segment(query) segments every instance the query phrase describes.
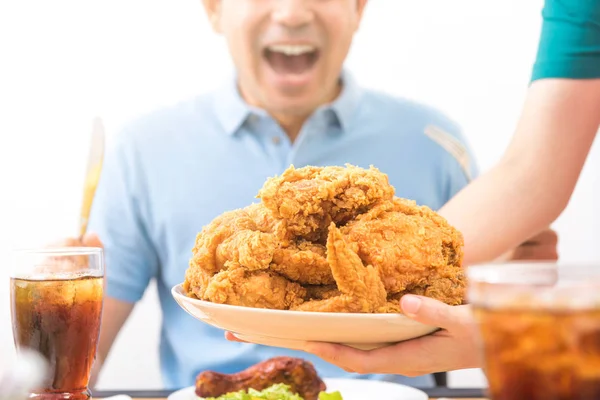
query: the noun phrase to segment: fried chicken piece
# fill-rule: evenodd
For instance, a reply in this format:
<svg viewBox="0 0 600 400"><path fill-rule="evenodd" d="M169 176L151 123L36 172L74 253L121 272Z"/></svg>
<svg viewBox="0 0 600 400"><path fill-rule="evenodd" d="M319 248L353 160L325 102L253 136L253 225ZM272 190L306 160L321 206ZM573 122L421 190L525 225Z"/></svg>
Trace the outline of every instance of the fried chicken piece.
<svg viewBox="0 0 600 400"><path fill-rule="evenodd" d="M277 219L273 216L272 212L261 203L255 203L248 206L243 209L246 213L255 223L256 229L262 232L273 234L283 245L288 245L288 242L293 239L293 236L285 230L285 224L283 220Z"/></svg>
<svg viewBox="0 0 600 400"><path fill-rule="evenodd" d="M249 216L255 221L257 228L263 232L272 234L279 241L274 247L272 261L270 268L289 279L302 284L313 284L318 285L333 284L334 280L327 262L325 246L300 239L296 239L286 230L283 221L275 219L272 213L261 202L244 208Z"/></svg>
<svg viewBox="0 0 600 400"><path fill-rule="evenodd" d="M373 312L363 306L364 303L359 298L344 294L339 295L322 300L311 300L289 309L292 310L310 312L326 312L349 313L369 313ZM381 308L380 305L377 310Z"/></svg>
<svg viewBox="0 0 600 400"><path fill-rule="evenodd" d="M378 313L403 313L400 305L400 301L403 296L407 294L414 294L429 297L446 303L450 305L459 305L464 304L466 289L464 280L465 278L462 273L447 273L447 276L432 276L425 280L425 283L412 285L402 292L394 294L388 296L388 300L384 306L377 310Z"/></svg>
<svg viewBox="0 0 600 400"><path fill-rule="evenodd" d="M273 236L264 239L263 248L274 248L270 268L289 279L302 284L311 284L320 285L333 284L334 280L326 258L326 249L324 245L314 243L301 239L296 239L286 230L283 221L275 219L270 211L262 203L249 206L244 209L253 220L260 231ZM277 243L271 241L276 237ZM266 254L263 259L267 259Z"/></svg>
<svg viewBox="0 0 600 400"><path fill-rule="evenodd" d="M260 270L268 268L272 260L274 252L278 245L277 239L257 216L256 207L249 207L226 212L217 217L207 225L203 227L202 231L197 235L195 245L192 251L193 256L186 274L186 286L201 286L206 287L205 283L208 278L224 269L227 262L231 262L251 270ZM195 270L203 270L202 274Z"/></svg>
<svg viewBox="0 0 600 400"><path fill-rule="evenodd" d="M325 285L335 283L331 270L326 257L326 250L325 246L305 241L303 240L284 248L279 248L275 250L270 268L291 280L302 284Z"/></svg>
<svg viewBox="0 0 600 400"><path fill-rule="evenodd" d="M376 311L376 313L392 313L403 314L403 311L400 305L400 299L388 299L388 301L383 306L379 307Z"/></svg>
<svg viewBox="0 0 600 400"><path fill-rule="evenodd" d="M337 285L340 295L321 300L308 301L291 308L296 310L307 311L334 312L357 312L368 313L373 312L383 306L386 302L386 294L384 286L379 276L378 270L370 265L364 266L361 260L357 254L344 239L339 229L332 223L329 229L327 244L327 258Z"/></svg>
<svg viewBox="0 0 600 400"><path fill-rule="evenodd" d="M246 217L242 210L215 220L198 235L190 264L185 274L185 279L183 287L187 294L201 299L205 298L205 292L212 277L217 273L225 269L230 265L241 266L249 270L265 270L269 268L277 243L273 235L248 229L245 227L253 227L253 222ZM236 225L245 228L236 231Z"/></svg>
<svg viewBox="0 0 600 400"><path fill-rule="evenodd" d="M328 299L332 297L338 296L343 293L341 293L335 284L330 285L303 285L307 292L306 300L323 300Z"/></svg>
<svg viewBox="0 0 600 400"><path fill-rule="evenodd" d="M418 281L411 285L404 291L399 293L393 294L388 297L388 301L399 304L400 298L406 294L414 294L429 297L441 301L450 305L460 305L464 303L466 291L465 278L462 272L456 273L450 270L444 270L440 273L435 273L426 279Z"/></svg>
<svg viewBox="0 0 600 400"><path fill-rule="evenodd" d="M184 285L186 293L205 300L208 285L214 275L226 269L228 265L240 266L250 271L270 270L301 284L330 284L335 283L326 259L325 246L301 240L288 240L289 236L280 222L274 219L270 211L261 204L254 204L245 208L227 212L216 218L198 234Z"/></svg>
<svg viewBox="0 0 600 400"><path fill-rule="evenodd" d="M200 299L203 299L207 288L213 275L207 272L203 269L195 267L189 267L185 273L185 279L182 286L184 293L189 297Z"/></svg>
<svg viewBox="0 0 600 400"><path fill-rule="evenodd" d="M270 271L250 271L239 266L228 265L228 268L211 277L201 299L216 303L250 307L285 310L293 306L301 304L306 296L306 290L300 285Z"/></svg>
<svg viewBox="0 0 600 400"><path fill-rule="evenodd" d="M462 235L443 218L425 206L419 206L413 201L395 198L393 202L380 204L341 228L344 238L357 246L357 252L363 263L375 266L379 271L388 294L420 292L433 296L449 304L459 304L462 300L465 284L462 266L462 250L463 240Z"/></svg>
<svg viewBox="0 0 600 400"><path fill-rule="evenodd" d="M197 234L195 245L192 251L193 256L190 262L190 268L198 268L203 270L210 274L214 274L218 272L222 269L224 262L224 252L219 250L220 246L234 235L242 231L256 231L256 224L246 211L242 209L235 210L226 212L217 217L209 224L203 227L200 233ZM230 242L225 245L232 249L232 243ZM217 253L221 254L217 262Z"/></svg>
<svg viewBox="0 0 600 400"><path fill-rule="evenodd" d="M347 164L346 167L335 166L321 167L309 166L297 169L292 166L278 176L270 178L266 181L257 196L272 213L275 218L285 221L287 231L296 236L300 236L306 240L314 242L323 241L327 234L327 228L332 221L338 225L342 225L381 201L391 200L394 194L394 189L389 183L387 175L372 167L364 169Z"/></svg>
<svg viewBox="0 0 600 400"><path fill-rule="evenodd" d="M267 269L272 261L277 244L275 237L271 234L258 231L248 230L242 230L234 233L226 239L217 247L216 256L216 266L218 270L222 270L227 262L235 262L248 269L253 270L260 270Z"/></svg>
<svg viewBox="0 0 600 400"><path fill-rule="evenodd" d="M326 390L326 385L318 375L312 363L302 359L289 357L275 357L254 365L243 371L233 374L223 374L211 371L202 372L197 376L195 384L195 394L200 397L218 397L228 393L235 392L252 388L259 391L270 387L275 384L282 383L290 386L290 390L306 400L318 400L319 393Z"/></svg>

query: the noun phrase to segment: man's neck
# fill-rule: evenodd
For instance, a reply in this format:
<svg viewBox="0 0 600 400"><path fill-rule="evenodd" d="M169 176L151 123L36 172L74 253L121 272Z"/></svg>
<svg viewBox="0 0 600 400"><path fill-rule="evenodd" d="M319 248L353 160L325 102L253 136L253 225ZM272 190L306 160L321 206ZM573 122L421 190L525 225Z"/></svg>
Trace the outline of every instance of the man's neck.
<svg viewBox="0 0 600 400"><path fill-rule="evenodd" d="M281 128L286 134L292 143L296 140L303 126L306 121L310 116L310 114L302 115L297 114L295 115L274 113L270 113L273 119L275 119Z"/></svg>
<svg viewBox="0 0 600 400"><path fill-rule="evenodd" d="M324 104L328 104L332 102L340 95L342 88L341 78L327 96L322 103L309 112L305 113L279 113L266 110L271 116L280 126L284 131L292 143L297 139L304 124L316 108ZM244 95L244 89L240 90L240 91L245 101L255 106L261 107L261 105L254 102L249 99L248 96Z"/></svg>
<svg viewBox="0 0 600 400"><path fill-rule="evenodd" d="M333 102L340 94L342 87L341 81L338 81L336 85L332 89L329 94L324 100L324 101L308 113L304 114L297 113L292 113L288 114L284 113L269 113L279 124L289 138L292 143L296 140L305 122L310 116L319 106Z"/></svg>

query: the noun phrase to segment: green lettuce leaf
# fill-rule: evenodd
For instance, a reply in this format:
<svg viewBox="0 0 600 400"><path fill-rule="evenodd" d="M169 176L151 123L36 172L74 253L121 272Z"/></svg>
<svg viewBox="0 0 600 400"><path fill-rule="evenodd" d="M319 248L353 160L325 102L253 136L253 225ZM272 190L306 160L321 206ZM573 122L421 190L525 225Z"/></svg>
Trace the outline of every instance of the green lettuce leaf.
<svg viewBox="0 0 600 400"><path fill-rule="evenodd" d="M247 392L243 390L238 392L234 392L225 394L216 398L208 398L204 400L304 400L300 395L290 392L290 386L283 384L275 384L270 387L260 391L250 388Z"/></svg>
<svg viewBox="0 0 600 400"><path fill-rule="evenodd" d="M338 391L329 393L323 392L322 391L319 395L319 400L343 400L343 399L340 392Z"/></svg>
<svg viewBox="0 0 600 400"><path fill-rule="evenodd" d="M275 384L270 387L260 391L251 388L247 391L243 390L236 392L228 393L215 398L214 397L202 399L199 400L304 400L300 395L290 392L290 386L283 384ZM343 399L339 391L330 393L322 392L319 395L319 400L343 400Z"/></svg>

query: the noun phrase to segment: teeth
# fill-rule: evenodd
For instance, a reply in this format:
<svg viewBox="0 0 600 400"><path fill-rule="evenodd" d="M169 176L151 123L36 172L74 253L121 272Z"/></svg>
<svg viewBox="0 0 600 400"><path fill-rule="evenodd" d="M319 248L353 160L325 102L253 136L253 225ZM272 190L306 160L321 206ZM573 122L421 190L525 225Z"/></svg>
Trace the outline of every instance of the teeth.
<svg viewBox="0 0 600 400"><path fill-rule="evenodd" d="M310 45L273 45L268 47L269 51L274 52L282 53L289 56L295 56L307 53L315 52L315 47Z"/></svg>

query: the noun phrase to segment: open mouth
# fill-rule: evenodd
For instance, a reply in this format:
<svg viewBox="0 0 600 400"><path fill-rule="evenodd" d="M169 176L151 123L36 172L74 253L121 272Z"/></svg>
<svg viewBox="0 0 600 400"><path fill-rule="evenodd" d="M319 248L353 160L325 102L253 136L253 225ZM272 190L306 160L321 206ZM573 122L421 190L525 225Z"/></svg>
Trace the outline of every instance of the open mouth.
<svg viewBox="0 0 600 400"><path fill-rule="evenodd" d="M270 45L264 51L264 56L268 63L275 72L279 74L301 74L310 70L316 63L319 57L319 51L316 47L309 45Z"/></svg>

